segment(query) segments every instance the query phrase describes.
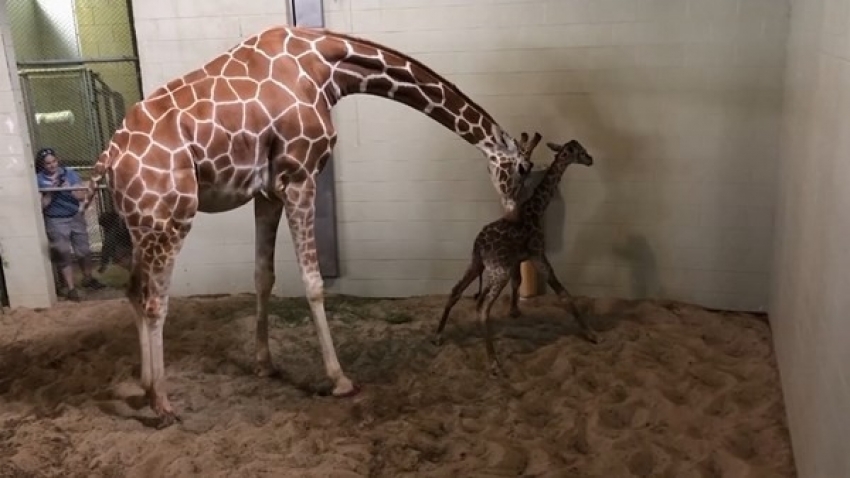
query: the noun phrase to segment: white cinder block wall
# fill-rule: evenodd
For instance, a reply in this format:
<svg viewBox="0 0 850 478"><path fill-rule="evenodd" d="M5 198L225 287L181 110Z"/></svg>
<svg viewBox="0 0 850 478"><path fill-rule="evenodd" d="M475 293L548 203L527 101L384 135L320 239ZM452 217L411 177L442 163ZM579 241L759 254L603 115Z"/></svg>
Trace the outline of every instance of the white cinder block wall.
<svg viewBox="0 0 850 478"><path fill-rule="evenodd" d="M51 269L47 259L47 245L36 186L27 125L21 99L20 84L16 73L15 58L5 0L0 5L0 74L0 254L11 306L38 307L49 306L55 298Z"/></svg>
<svg viewBox="0 0 850 478"><path fill-rule="evenodd" d="M713 306L756 309L766 306L771 248L773 202L788 5L782 1L694 0L494 1L476 0L325 0L327 26L383 42L424 61L468 93L517 137L522 130L539 131L550 141L581 140L598 159L593 168L570 170L548 214L551 258L564 282L579 294L670 297ZM476 150L422 114L385 99L361 96L346 98L334 109L341 139L336 152L339 233L342 278L327 283L333 291L369 295L445 294L462 272L475 232L498 214L496 196L486 176L484 160ZM264 25L286 22L285 1L213 2L147 0L133 2L145 92L200 63ZM251 208L199 219L176 269L174 293L249 291L253 289L253 232ZM280 239L277 294L301 294L303 290L287 232ZM534 158L542 165L550 156L542 147Z"/></svg>
<svg viewBox="0 0 850 478"><path fill-rule="evenodd" d="M792 6L782 143L782 163L777 206L777 243L770 311L798 472L800 477L829 477L850 476L850 455L846 451L850 439L850 357L848 315L850 308L850 254L847 245L850 234L850 187L850 135L850 0L794 0Z"/></svg>

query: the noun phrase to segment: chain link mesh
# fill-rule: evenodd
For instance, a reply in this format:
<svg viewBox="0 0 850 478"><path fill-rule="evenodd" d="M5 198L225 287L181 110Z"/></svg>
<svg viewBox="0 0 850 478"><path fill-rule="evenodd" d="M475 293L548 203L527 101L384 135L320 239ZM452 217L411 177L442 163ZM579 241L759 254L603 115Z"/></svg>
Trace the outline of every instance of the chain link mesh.
<svg viewBox="0 0 850 478"><path fill-rule="evenodd" d="M127 107L141 99L139 74L128 0L6 0L24 103L34 153L45 146L55 149L63 165L77 171L84 181L88 179L93 164L122 120ZM95 272L99 269L103 255L124 247L125 235L112 233L102 219L113 209L107 189L98 189L98 198L85 214L89 241ZM126 271L116 271L115 265L111 261L99 275L101 282L119 289L126 283ZM67 288L58 272L56 282L59 292ZM102 292L84 291L84 295L103 296ZM82 278L77 270L75 284L79 285Z"/></svg>

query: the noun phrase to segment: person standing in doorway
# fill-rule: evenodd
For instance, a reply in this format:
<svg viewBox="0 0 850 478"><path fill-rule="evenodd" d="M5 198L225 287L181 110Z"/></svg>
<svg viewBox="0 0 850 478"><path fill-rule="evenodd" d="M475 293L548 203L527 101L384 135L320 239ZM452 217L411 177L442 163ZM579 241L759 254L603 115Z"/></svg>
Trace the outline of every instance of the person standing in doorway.
<svg viewBox="0 0 850 478"><path fill-rule="evenodd" d="M66 298L77 301L81 298L73 277L73 257L76 256L84 277L81 286L91 289L100 289L104 287L92 274L93 270L87 225L84 215L79 211L80 201L84 199L85 191L81 189L76 191L46 191L41 193L41 202L52 259L56 265L67 288ZM76 172L61 165L55 150L51 148L43 148L36 153L35 164L38 189L77 186L83 182Z"/></svg>

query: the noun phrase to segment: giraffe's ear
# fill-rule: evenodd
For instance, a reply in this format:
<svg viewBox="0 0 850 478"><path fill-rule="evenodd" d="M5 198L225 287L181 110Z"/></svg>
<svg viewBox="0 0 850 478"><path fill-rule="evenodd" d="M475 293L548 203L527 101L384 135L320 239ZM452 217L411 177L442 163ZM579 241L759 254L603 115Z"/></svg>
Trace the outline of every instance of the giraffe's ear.
<svg viewBox="0 0 850 478"><path fill-rule="evenodd" d="M546 144L548 148L554 152L560 152L562 146L552 142L547 142Z"/></svg>

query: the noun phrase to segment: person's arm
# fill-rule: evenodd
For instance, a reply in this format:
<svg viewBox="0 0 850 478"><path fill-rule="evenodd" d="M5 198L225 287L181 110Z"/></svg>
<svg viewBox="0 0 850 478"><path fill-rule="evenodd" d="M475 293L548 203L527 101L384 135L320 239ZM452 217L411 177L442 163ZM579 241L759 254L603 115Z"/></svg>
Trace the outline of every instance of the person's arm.
<svg viewBox="0 0 850 478"><path fill-rule="evenodd" d="M48 207L52 201L53 197L52 193L48 192L40 192L41 198L40 196L42 210ZM39 189L50 186L43 183L37 175L36 180L37 188Z"/></svg>
<svg viewBox="0 0 850 478"><path fill-rule="evenodd" d="M70 169L66 169L66 183L62 186L76 186L82 184L81 178L79 176L75 171ZM85 199L86 195L86 190L75 190L70 192L77 200L81 201Z"/></svg>
<svg viewBox="0 0 850 478"><path fill-rule="evenodd" d="M51 204L53 197L52 193L46 192L48 193L41 193L41 202L42 210L46 208Z"/></svg>

